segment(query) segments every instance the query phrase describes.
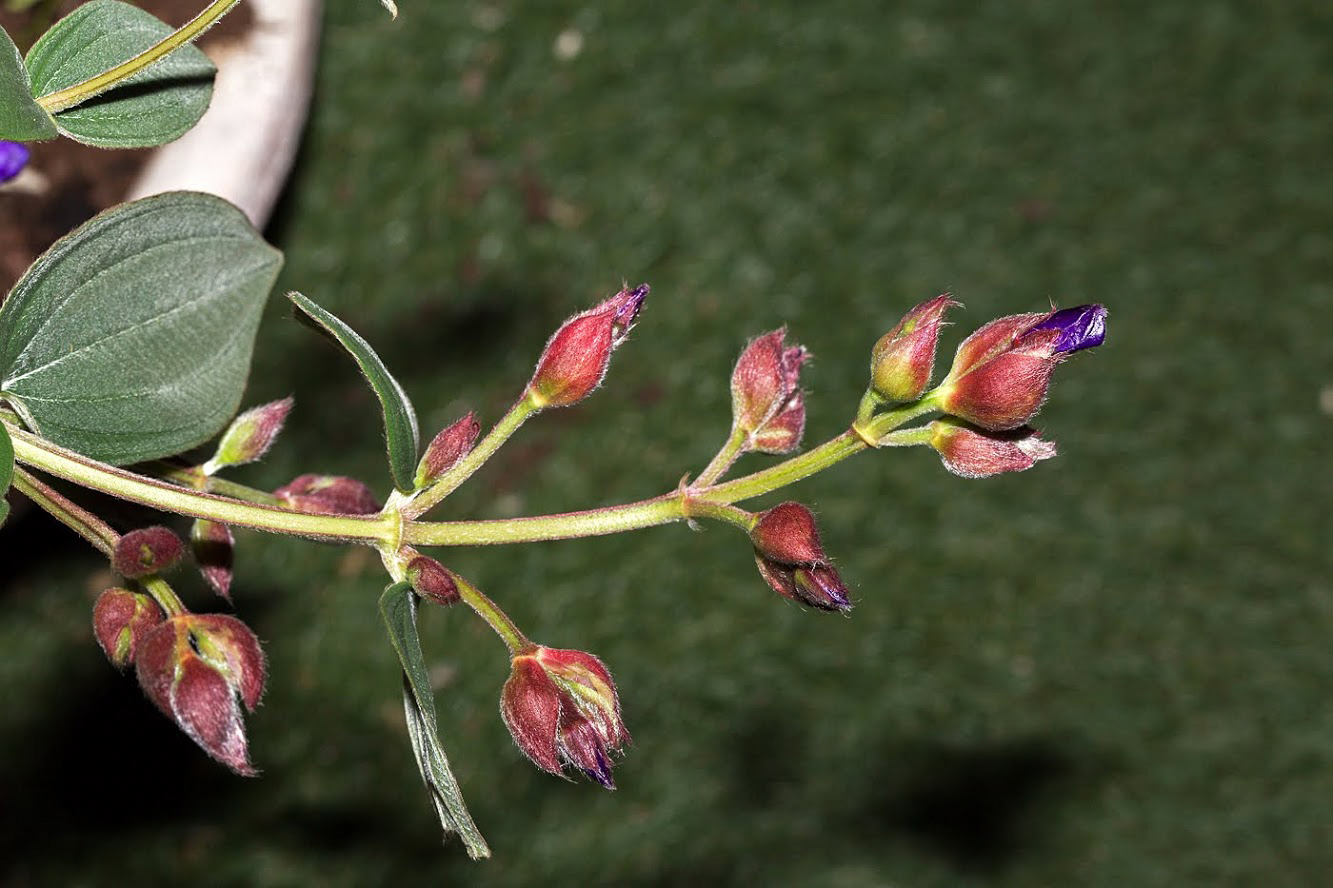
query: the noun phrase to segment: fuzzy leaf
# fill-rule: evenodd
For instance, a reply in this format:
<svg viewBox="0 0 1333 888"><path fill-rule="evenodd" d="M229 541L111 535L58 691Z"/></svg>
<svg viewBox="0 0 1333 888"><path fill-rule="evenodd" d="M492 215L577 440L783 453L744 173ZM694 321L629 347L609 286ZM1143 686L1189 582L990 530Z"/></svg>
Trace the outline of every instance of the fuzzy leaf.
<svg viewBox="0 0 1333 888"><path fill-rule="evenodd" d="M108 148L150 147L173 141L193 127L209 106L216 67L197 47L187 44L116 87L77 106L57 113L54 120L61 132L78 141ZM44 96L83 82L130 59L162 40L176 30L148 13L119 0L92 0L61 19L36 42L26 57L33 95Z"/></svg>
<svg viewBox="0 0 1333 888"><path fill-rule="evenodd" d="M0 396L9 401L30 428L57 444L109 463L124 464L177 453L215 436L236 411L247 378L255 334L263 305L283 260L279 252L264 242L239 209L217 197L190 192L171 192L111 208L60 240L31 265L0 308Z"/></svg>
<svg viewBox="0 0 1333 888"><path fill-rule="evenodd" d="M6 33L0 28L0 139L19 141L34 141L55 138L59 133L53 118L33 99L29 75L18 49Z"/></svg>
<svg viewBox="0 0 1333 888"><path fill-rule="evenodd" d="M439 739L434 700L417 630L417 597L408 584L400 582L389 586L380 598L380 610L404 671L404 703L410 739L418 766L444 832L458 832L472 860L489 857L490 851L467 809Z"/></svg>
<svg viewBox="0 0 1333 888"><path fill-rule="evenodd" d="M298 292L289 292L287 297L310 319L344 348L354 359L379 399L382 408L389 465L394 484L400 490L406 492L413 490L419 443L418 423L413 406L402 387L390 373L370 345L344 322Z"/></svg>

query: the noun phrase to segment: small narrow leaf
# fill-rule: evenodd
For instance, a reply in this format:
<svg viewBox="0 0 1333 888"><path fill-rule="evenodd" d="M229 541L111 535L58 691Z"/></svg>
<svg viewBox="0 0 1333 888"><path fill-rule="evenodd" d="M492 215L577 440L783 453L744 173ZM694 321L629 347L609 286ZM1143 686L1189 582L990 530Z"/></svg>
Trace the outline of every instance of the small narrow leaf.
<svg viewBox="0 0 1333 888"><path fill-rule="evenodd" d="M415 411L405 392L368 343L345 323L297 291L286 295L300 310L344 348L354 359L379 399L382 408L389 465L394 484L400 491L409 492L413 489L418 454L419 434Z"/></svg>
<svg viewBox="0 0 1333 888"><path fill-rule="evenodd" d="M77 106L56 113L55 122L61 132L80 142L110 148L150 147L172 141L187 132L209 108L216 66L197 47L187 44L116 87ZM83 82L126 61L158 43L176 30L139 8L117 0L91 0L60 20L36 42L25 58L33 95L44 96Z"/></svg>
<svg viewBox="0 0 1333 888"><path fill-rule="evenodd" d="M51 116L33 99L29 75L18 49L6 33L0 28L0 139L19 141L34 141L55 138L58 134L57 126Z"/></svg>
<svg viewBox="0 0 1333 888"><path fill-rule="evenodd" d="M380 610L404 670L404 703L410 738L420 771L443 829L458 833L472 859L490 857L490 850L468 811L439 739L434 700L416 626L417 599L409 584L400 582L389 586L380 598Z"/></svg>
<svg viewBox="0 0 1333 888"><path fill-rule="evenodd" d="M218 197L198 193L172 192L113 207L59 241L30 266L0 308L0 391L30 428L52 441L100 461L123 464L174 454L205 441L220 431L237 409L247 377L256 329L269 291L281 265L282 255L264 242L240 210Z"/></svg>

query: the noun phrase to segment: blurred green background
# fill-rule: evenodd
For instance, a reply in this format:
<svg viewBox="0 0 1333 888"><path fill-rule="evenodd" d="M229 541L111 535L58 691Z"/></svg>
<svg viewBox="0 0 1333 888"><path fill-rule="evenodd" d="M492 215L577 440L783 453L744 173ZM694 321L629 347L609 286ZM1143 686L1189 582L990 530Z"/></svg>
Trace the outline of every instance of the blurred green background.
<svg viewBox="0 0 1333 888"><path fill-rule="evenodd" d="M747 337L783 324L817 356L807 373L811 444L843 430L864 387L869 346L914 303L947 290L965 304L944 347L992 316L1097 300L1112 309L1107 345L1062 367L1040 424L1062 455L1028 473L969 483L946 473L927 450L862 455L789 492L813 507L858 605L848 619L803 611L767 591L735 530L675 526L614 538L442 553L444 561L494 595L537 641L598 652L615 671L634 742L611 793L545 776L521 759L496 714L507 665L500 643L466 611L425 613L422 638L437 679L444 741L495 859L475 864L441 841L403 730L396 663L375 608L384 578L371 554L245 534L239 551L236 610L264 637L272 668L265 706L248 722L260 781L237 779L209 762L106 663L90 635L89 606L107 578L95 557L37 515L6 529L0 620L0 881L8 884L956 886L1320 885L1333 867L1333 603L1328 439L1333 418L1333 118L1333 7L1321 2L447 3L405 1L394 23L370 0L330 0L313 117L291 190L268 234L289 256L280 287L298 288L347 319L380 349L416 401L427 436L471 407L497 419L560 319L628 282L650 281L654 293L602 391L583 406L535 421L442 510L448 517L496 517L580 508L656 495L706 463L727 429L729 368ZM376 405L352 368L272 300L247 402L295 394L298 406L272 457L234 477L270 489L305 470L360 475L385 486Z"/></svg>

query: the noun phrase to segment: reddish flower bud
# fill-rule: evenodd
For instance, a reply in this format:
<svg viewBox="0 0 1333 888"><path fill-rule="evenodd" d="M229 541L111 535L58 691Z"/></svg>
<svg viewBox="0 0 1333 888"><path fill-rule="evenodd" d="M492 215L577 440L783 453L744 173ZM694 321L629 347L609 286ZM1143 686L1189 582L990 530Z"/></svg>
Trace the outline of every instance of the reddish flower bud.
<svg viewBox="0 0 1333 888"><path fill-rule="evenodd" d="M303 474L288 484L274 491L274 495L284 504L299 511L320 514L372 514L380 511L380 505L368 486L358 480L346 477L314 474Z"/></svg>
<svg viewBox="0 0 1333 888"><path fill-rule="evenodd" d="M110 588L101 593L94 606L93 615L94 632L100 646L114 666L122 670L133 661L136 651L144 636L153 628L163 622L164 616L160 608L150 596L122 588Z"/></svg>
<svg viewBox="0 0 1333 888"><path fill-rule="evenodd" d="M427 447L416 470L415 481L416 488L420 489L432 483L472 450L480 429L474 413L470 412L456 422L440 431Z"/></svg>
<svg viewBox="0 0 1333 888"><path fill-rule="evenodd" d="M950 471L965 478L979 478L1006 472L1022 471L1032 467L1038 461L1054 457L1057 453L1055 444L1040 438L1035 430L1025 426L1003 432L989 432L956 420L944 419L928 424L932 434L930 444L940 455L945 466Z"/></svg>
<svg viewBox="0 0 1333 888"><path fill-rule="evenodd" d="M584 652L540 647L513 658L511 675L501 693L501 716L518 746L539 768L558 775L564 765L572 765L606 788L614 789L609 756L631 741L621 715L617 692L609 673L599 659Z"/></svg>
<svg viewBox="0 0 1333 888"><path fill-rule="evenodd" d="M191 529L191 548L196 562L205 581L216 594L230 601L229 591L233 573L232 569L234 556L234 537L229 526L222 523L201 519L194 522Z"/></svg>
<svg viewBox="0 0 1333 888"><path fill-rule="evenodd" d="M240 775L252 776L256 773L250 764L240 706L252 712L262 696L265 673L264 658L257 639L244 623L228 615L177 615L153 629L142 639L135 658L138 681L150 699L208 754Z"/></svg>
<svg viewBox="0 0 1333 888"><path fill-rule="evenodd" d="M920 398L928 386L933 368L938 340L945 312L949 307L958 305L946 293L916 306L888 333L877 342L872 351L871 371L872 387L878 396L887 402L910 402Z"/></svg>
<svg viewBox="0 0 1333 888"><path fill-rule="evenodd" d="M415 592L422 597L444 606L455 604L460 600L460 594L454 574L437 561L427 556L416 554L408 562L406 569L406 577Z"/></svg>
<svg viewBox="0 0 1333 888"><path fill-rule="evenodd" d="M294 403L293 398L289 397L253 408L236 417L222 437L214 456L202 466L203 473L210 475L225 467L244 464L258 460L268 451L281 429Z"/></svg>
<svg viewBox="0 0 1333 888"><path fill-rule="evenodd" d="M798 449L803 434L806 416L804 393L798 390L787 402L786 406L750 435L748 449L754 452L773 454L785 454Z"/></svg>
<svg viewBox="0 0 1333 888"><path fill-rule="evenodd" d="M532 396L540 407L558 407L571 405L583 399L599 386L607 370L611 354L626 338L649 291L647 283L631 289L627 288L597 306L566 321L549 340L529 385Z"/></svg>
<svg viewBox="0 0 1333 888"><path fill-rule="evenodd" d="M795 502L785 502L761 514L751 533L758 568L765 581L778 593L794 601L819 609L845 611L851 608L848 591L823 550L813 515L807 507Z"/></svg>
<svg viewBox="0 0 1333 888"><path fill-rule="evenodd" d="M743 351L733 371L731 385L734 427L748 435L747 449L754 449L753 440L772 419L785 412L794 400L800 398L799 379L800 368L809 357L808 351L800 345L784 346L785 327L752 339ZM798 425L797 440L804 425L804 406L801 398L799 417L788 417L785 421L787 428ZM785 437L778 432L779 441Z"/></svg>
<svg viewBox="0 0 1333 888"><path fill-rule="evenodd" d="M997 319L977 330L960 345L948 378L941 386L941 406L944 411L993 432L1016 428L1033 418L1044 401L1055 366L1072 352L1100 344L1104 337L1105 309L1100 306L1084 306L1073 309L1037 314L1024 314Z"/></svg>
<svg viewBox="0 0 1333 888"><path fill-rule="evenodd" d="M183 557L185 550L184 544L174 532L164 526L152 526L131 531L121 536L112 553L112 569L126 578L137 578L162 572L174 566Z"/></svg>

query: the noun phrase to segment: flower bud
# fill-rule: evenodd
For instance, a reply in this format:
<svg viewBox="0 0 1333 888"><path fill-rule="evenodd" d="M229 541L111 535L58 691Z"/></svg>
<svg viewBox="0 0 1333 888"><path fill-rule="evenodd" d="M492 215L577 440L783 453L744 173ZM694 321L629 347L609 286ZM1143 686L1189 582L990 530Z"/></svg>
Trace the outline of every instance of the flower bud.
<svg viewBox="0 0 1333 888"><path fill-rule="evenodd" d="M942 383L940 407L946 412L990 431L1013 429L1023 425L1035 415L1044 401L1055 366L1072 352L1099 345L1104 339L1106 310L1100 304L1038 314L1024 314L997 319L977 330L960 345L948 378Z"/></svg>
<svg viewBox="0 0 1333 888"><path fill-rule="evenodd" d="M558 407L571 405L583 399L599 386L607 370L611 354L626 338L649 291L647 283L631 289L627 288L595 307L567 320L549 340L528 387L532 397L539 407Z"/></svg>
<svg viewBox="0 0 1333 888"><path fill-rule="evenodd" d="M418 490L432 483L472 450L480 429L474 413L470 412L456 422L440 431L426 448L417 468L414 483Z"/></svg>
<svg viewBox="0 0 1333 888"><path fill-rule="evenodd" d="M134 579L162 572L174 566L183 557L185 550L184 544L174 532L164 526L152 526L131 531L120 537L112 553L112 569L124 577Z"/></svg>
<svg viewBox="0 0 1333 888"><path fill-rule="evenodd" d="M947 293L917 305L888 333L877 342L872 351L871 370L871 385L876 394L886 402L893 403L914 401L921 397L928 386L933 368L938 340L945 312L949 307L958 305Z"/></svg>
<svg viewBox="0 0 1333 888"><path fill-rule="evenodd" d="M202 468L206 475L212 475L222 468L249 463L260 459L269 449L280 431L294 403L293 398L289 397L253 408L236 417L223 435L215 454Z"/></svg>
<svg viewBox="0 0 1333 888"><path fill-rule="evenodd" d="M955 474L968 478L979 478L1006 472L1022 471L1032 467L1036 462L1056 456L1056 444L1040 438L1035 430L1025 426L1003 432L990 432L953 419L943 419L931 422L928 427L932 433L930 444L939 453L946 468Z"/></svg>
<svg viewBox="0 0 1333 888"><path fill-rule="evenodd" d="M416 594L443 606L447 606L457 603L460 599L460 594L454 574L436 560L427 556L416 554L408 562L406 568L406 577Z"/></svg>
<svg viewBox="0 0 1333 888"><path fill-rule="evenodd" d="M787 409L793 400L800 398L799 379L800 368L809 357L808 351L800 345L784 346L785 327L752 339L743 351L733 371L731 385L734 428L744 432L751 441L769 422ZM787 417L786 428L797 427L797 440L804 425L804 406L801 398L799 417ZM785 437L778 433L779 442ZM754 449L752 442L746 449Z"/></svg>
<svg viewBox="0 0 1333 888"><path fill-rule="evenodd" d="M851 609L848 591L823 550L813 515L807 507L795 502L785 502L762 513L751 532L758 569L765 580L776 592L792 600L818 609L844 611Z"/></svg>
<svg viewBox="0 0 1333 888"><path fill-rule="evenodd" d="M274 491L274 495L284 504L301 512L321 514L348 514L355 515L372 514L380 511L380 505L368 486L358 480L348 477L313 474L303 474L288 484Z"/></svg>
<svg viewBox="0 0 1333 888"><path fill-rule="evenodd" d="M203 577L216 594L230 602L229 591L233 573L234 537L229 526L223 523L200 519L192 524L190 542L193 555Z"/></svg>
<svg viewBox="0 0 1333 888"><path fill-rule="evenodd" d="M231 616L182 614L165 621L143 637L135 657L138 680L148 697L208 754L240 775L252 776L256 773L250 764L240 705L253 712L263 692L266 665L257 639L245 624Z"/></svg>
<svg viewBox="0 0 1333 888"><path fill-rule="evenodd" d="M163 612L150 596L122 588L110 588L101 593L93 607L93 625L96 638L107 657L119 669L123 669L133 661L137 649L145 635L164 620Z"/></svg>
<svg viewBox="0 0 1333 888"><path fill-rule="evenodd" d="M631 740L621 715L617 693L611 676L599 659L581 651L551 649L539 646L512 659L511 674L501 693L501 716L518 746L539 768L558 775L564 765L572 765L607 789L614 789L609 756Z"/></svg>
<svg viewBox="0 0 1333 888"><path fill-rule="evenodd" d="M797 390L787 402L786 406L766 422L750 436L747 450L770 454L785 454L798 449L803 434L806 416L803 392Z"/></svg>
<svg viewBox="0 0 1333 888"><path fill-rule="evenodd" d="M23 169L29 160L29 150L23 143L7 140L0 140L0 184L15 178Z"/></svg>

